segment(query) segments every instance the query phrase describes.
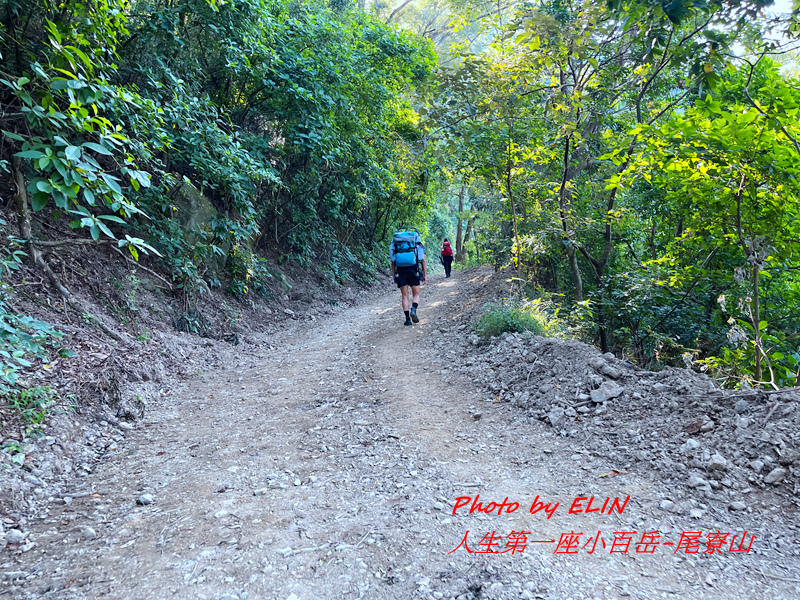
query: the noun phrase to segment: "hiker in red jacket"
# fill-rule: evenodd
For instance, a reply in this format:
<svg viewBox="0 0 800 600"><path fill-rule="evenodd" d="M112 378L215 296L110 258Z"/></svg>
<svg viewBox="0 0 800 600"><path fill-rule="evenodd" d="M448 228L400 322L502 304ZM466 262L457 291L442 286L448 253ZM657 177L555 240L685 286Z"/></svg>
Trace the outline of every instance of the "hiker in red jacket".
<svg viewBox="0 0 800 600"><path fill-rule="evenodd" d="M449 242L445 237L441 253L442 263L445 269L446 276L448 279L451 275L451 268L453 260L453 251Z"/></svg>

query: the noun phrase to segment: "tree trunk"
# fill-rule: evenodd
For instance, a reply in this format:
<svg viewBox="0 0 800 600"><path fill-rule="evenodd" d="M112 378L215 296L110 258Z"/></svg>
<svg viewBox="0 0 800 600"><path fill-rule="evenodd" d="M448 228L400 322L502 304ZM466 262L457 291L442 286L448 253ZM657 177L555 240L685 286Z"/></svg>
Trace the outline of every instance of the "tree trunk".
<svg viewBox="0 0 800 600"><path fill-rule="evenodd" d="M759 267L757 261L752 268L753 291L752 306L754 334L754 356L755 360L754 369L754 378L757 382L761 381L762 373L762 349L760 325L760 306L759 283Z"/></svg>
<svg viewBox="0 0 800 600"><path fill-rule="evenodd" d="M570 138L567 137L564 144L564 151L562 169L562 178L559 193L559 212L562 229L563 246L567 255L574 288L574 299L575 303L584 301L584 294L582 278L577 258L577 249L572 239L569 222L569 214L571 202L571 196L568 186L568 178L570 147Z"/></svg>
<svg viewBox="0 0 800 600"><path fill-rule="evenodd" d="M650 242L651 257L653 261L657 260L657 253L655 241L656 233L656 228L657 220L653 217L653 222L650 233Z"/></svg>
<svg viewBox="0 0 800 600"><path fill-rule="evenodd" d="M462 215L464 208L464 198L466 191L466 180L463 180L459 193L458 199L457 227L455 244L456 261L461 260L457 257L462 256L462 240L463 222Z"/></svg>
<svg viewBox="0 0 800 600"><path fill-rule="evenodd" d="M459 248L456 252L454 261L458 262L462 262L465 260L467 253L467 243L469 242L473 227L474 215L471 215L471 209L470 207L468 215L465 220L467 224L465 232Z"/></svg>
<svg viewBox="0 0 800 600"><path fill-rule="evenodd" d="M568 245L566 249L570 268L570 272L573 280L574 290L574 299L576 303L584 301L582 276L577 258L577 251L574 245Z"/></svg>
<svg viewBox="0 0 800 600"><path fill-rule="evenodd" d="M521 271L520 248L520 243L517 222L516 210L513 193L512 182L512 170L513 166L512 157L512 134L511 125L509 125L509 131L508 150L506 174L506 183L507 193L510 204L514 237L514 260L517 276L520 280L520 289L521 287Z"/></svg>
<svg viewBox="0 0 800 600"><path fill-rule="evenodd" d="M467 225L462 245L462 251L461 256L456 259L460 262L466 258L467 252L467 245L470 239L472 232L475 215L471 215L471 207L470 209L470 213L466 220L467 220Z"/></svg>

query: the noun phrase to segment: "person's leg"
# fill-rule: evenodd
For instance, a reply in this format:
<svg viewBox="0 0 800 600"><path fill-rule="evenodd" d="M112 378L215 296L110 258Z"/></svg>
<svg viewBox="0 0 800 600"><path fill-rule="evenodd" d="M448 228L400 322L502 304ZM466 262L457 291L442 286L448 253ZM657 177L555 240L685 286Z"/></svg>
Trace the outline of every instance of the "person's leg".
<svg viewBox="0 0 800 600"><path fill-rule="evenodd" d="M421 287L419 285L415 286L411 286L412 297L412 301L414 305L419 303L420 295L420 291Z"/></svg>
<svg viewBox="0 0 800 600"><path fill-rule="evenodd" d="M405 311L409 310L410 306L409 295L408 291L409 287L407 285L400 288L401 290L401 299L402 309Z"/></svg>
<svg viewBox="0 0 800 600"><path fill-rule="evenodd" d="M410 318L410 305L408 289L410 286L406 285L400 288L401 294L401 305L405 315L406 320L404 325L410 325L412 322Z"/></svg>
<svg viewBox="0 0 800 600"><path fill-rule="evenodd" d="M452 257L448 257L450 256L444 258L444 264L446 275L449 278L451 275Z"/></svg>
<svg viewBox="0 0 800 600"><path fill-rule="evenodd" d="M412 302L410 314L410 317L414 323L420 322L417 315L417 311L420 295L420 286L418 285L416 286L411 286L412 296Z"/></svg>

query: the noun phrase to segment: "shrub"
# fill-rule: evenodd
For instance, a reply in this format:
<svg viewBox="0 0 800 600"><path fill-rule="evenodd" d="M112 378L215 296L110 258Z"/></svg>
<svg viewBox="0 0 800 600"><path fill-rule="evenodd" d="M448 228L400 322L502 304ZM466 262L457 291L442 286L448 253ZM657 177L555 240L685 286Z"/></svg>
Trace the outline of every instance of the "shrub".
<svg viewBox="0 0 800 600"><path fill-rule="evenodd" d="M474 325L474 329L477 334L485 338L499 335L506 332L519 333L529 332L533 334L545 337L564 338L571 337L567 325L557 316L558 310L553 310L549 303L541 299L529 301L516 301L505 299L501 302L487 304L481 316Z"/></svg>

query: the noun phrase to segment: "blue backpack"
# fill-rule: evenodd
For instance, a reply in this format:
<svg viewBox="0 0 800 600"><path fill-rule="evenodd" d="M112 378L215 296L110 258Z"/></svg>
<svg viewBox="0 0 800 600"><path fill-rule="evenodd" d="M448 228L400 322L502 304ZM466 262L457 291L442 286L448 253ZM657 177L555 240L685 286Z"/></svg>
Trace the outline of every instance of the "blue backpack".
<svg viewBox="0 0 800 600"><path fill-rule="evenodd" d="M404 267L417 266L418 261L417 244L421 242L421 236L418 230L414 228L404 228L393 234L393 244L396 267Z"/></svg>

